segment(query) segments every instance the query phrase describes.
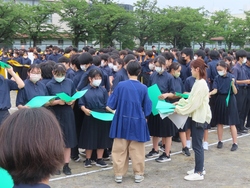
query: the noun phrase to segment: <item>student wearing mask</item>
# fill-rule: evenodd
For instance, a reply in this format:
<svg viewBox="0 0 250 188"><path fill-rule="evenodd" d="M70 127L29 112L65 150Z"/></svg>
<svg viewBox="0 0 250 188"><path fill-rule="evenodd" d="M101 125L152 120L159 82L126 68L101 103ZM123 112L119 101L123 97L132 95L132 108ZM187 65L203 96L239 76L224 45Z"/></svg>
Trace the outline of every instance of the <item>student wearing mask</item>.
<svg viewBox="0 0 250 188"><path fill-rule="evenodd" d="M65 145L64 154L64 160L63 173L67 175L71 175L71 169L69 168L69 164L71 152L71 148L73 148L77 145L76 130L74 124L75 126L75 120L73 110L71 106L73 105L74 101L68 102L66 102L60 99L56 99L51 101L50 102L51 110L53 111L57 119L58 120L64 136ZM75 93L75 88L72 80L66 78L66 69L63 64L57 63L54 67L53 72L52 72L54 77L53 77L51 81L46 84L47 89L50 96L54 96L58 93L64 92L65 93L70 96L74 95ZM60 171L58 171L57 174L60 174Z"/></svg>
<svg viewBox="0 0 250 188"><path fill-rule="evenodd" d="M46 85L53 77L53 74L52 73L54 66L57 64L53 61L47 60L49 61L47 61L43 63L39 64L40 70L41 68L41 73L42 79L40 81L44 84Z"/></svg>
<svg viewBox="0 0 250 188"><path fill-rule="evenodd" d="M237 61L236 65L232 68L232 72L235 78L236 84L238 91L238 92L236 95L237 107L240 121L239 124L236 124L238 134L247 133L248 131L248 129L244 126L245 122L245 116L247 100L247 85L250 84L250 80L247 76L246 72L243 65L247 62L247 52L244 50L238 50L236 53L236 57Z"/></svg>
<svg viewBox="0 0 250 188"><path fill-rule="evenodd" d="M182 66L180 78L182 79L183 83L185 82L186 78L189 78L187 77L191 76L191 70L190 65L191 61L193 58L193 50L190 48L186 48L181 51L181 55L183 60L183 64L180 65Z"/></svg>
<svg viewBox="0 0 250 188"><path fill-rule="evenodd" d="M210 95L214 95L214 94L218 93L215 103L214 120L217 125L217 129L218 139L219 141L216 148L221 149L223 146L222 140L223 130L223 125L230 125L230 129L233 141L233 144L230 151L234 151L238 149L237 140L237 130L235 126L237 124L239 124L239 118L238 114L236 101L235 96L236 93L237 95L237 89L235 85L235 83L234 76L228 72L228 67L229 67L224 61L220 61L217 65L217 70L219 75L215 77L213 85L213 89L210 93ZM228 93L230 93L229 96L229 100L227 104L227 101Z"/></svg>
<svg viewBox="0 0 250 188"><path fill-rule="evenodd" d="M147 51L146 53L146 57L145 57L143 62L141 64L142 68L142 72L143 84L148 85L148 81L150 77L150 76L153 72L151 68L150 70L149 63L153 58L152 59L153 55L153 51Z"/></svg>
<svg viewBox="0 0 250 188"><path fill-rule="evenodd" d="M109 166L104 162L103 158L104 149L111 147L112 141L109 137L109 133L111 122L99 120L94 118L91 114L91 111L103 112L104 114L106 111L106 105L108 98L108 93L105 88L101 87L100 85L102 81L102 75L101 71L96 69L92 69L88 74L89 84L81 90L89 89L83 97L79 99L78 105L85 114L86 115L83 120L82 125L79 142L79 147L85 149L86 153L85 167L87 168L92 166L91 161L92 150L97 150L97 155L96 166L103 167Z"/></svg>
<svg viewBox="0 0 250 188"><path fill-rule="evenodd" d="M25 106L31 99L37 96L47 96L48 94L46 87L41 81L40 83L41 77L41 70L38 64L32 64L28 70L27 75L28 73L28 79L27 79L24 81L25 85L25 87L19 90L17 95L16 102L16 107L18 107L18 109L26 108L30 108L26 106Z"/></svg>
<svg viewBox="0 0 250 188"><path fill-rule="evenodd" d="M70 59L64 56L63 56L58 59L58 63L61 63L65 66L66 70L66 78L68 78L72 80L73 81L75 74L74 70L72 68L71 70L70 63Z"/></svg>

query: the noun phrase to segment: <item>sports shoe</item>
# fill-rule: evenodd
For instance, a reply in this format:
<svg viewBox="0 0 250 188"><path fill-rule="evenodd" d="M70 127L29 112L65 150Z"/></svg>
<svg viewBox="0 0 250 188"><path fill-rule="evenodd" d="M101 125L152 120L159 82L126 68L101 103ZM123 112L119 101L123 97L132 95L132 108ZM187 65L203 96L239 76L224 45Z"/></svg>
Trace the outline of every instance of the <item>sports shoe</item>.
<svg viewBox="0 0 250 188"><path fill-rule="evenodd" d="M182 149L182 153L186 156L190 156L191 155L188 148L186 147Z"/></svg>
<svg viewBox="0 0 250 188"><path fill-rule="evenodd" d="M165 145L161 145L163 146L160 146L159 150L162 152L165 152Z"/></svg>
<svg viewBox="0 0 250 188"><path fill-rule="evenodd" d="M203 142L203 148L204 150L208 150L208 142Z"/></svg>
<svg viewBox="0 0 250 188"><path fill-rule="evenodd" d="M155 158L156 161L161 163L169 161L171 161L170 154L168 157L165 152L163 154L162 152L162 156L161 154L156 160Z"/></svg>
<svg viewBox="0 0 250 188"><path fill-rule="evenodd" d="M115 182L118 183L122 183L122 176L115 176Z"/></svg>
<svg viewBox="0 0 250 188"><path fill-rule="evenodd" d="M155 151L154 147L148 154L147 153L145 157L148 158L152 158L160 156L159 155L159 151Z"/></svg>
<svg viewBox="0 0 250 188"><path fill-rule="evenodd" d="M158 142L158 146L162 146L163 144L162 145L162 140Z"/></svg>
<svg viewBox="0 0 250 188"><path fill-rule="evenodd" d="M71 170L68 165L64 165L63 169L63 173L66 175L71 175L71 173L72 175Z"/></svg>
<svg viewBox="0 0 250 188"><path fill-rule="evenodd" d="M75 157L70 158L75 162L80 162L80 160L81 160L79 156Z"/></svg>
<svg viewBox="0 0 250 188"><path fill-rule="evenodd" d="M92 167L91 160L90 159L86 159L85 162L84 166L87 168L88 168Z"/></svg>
<svg viewBox="0 0 250 188"><path fill-rule="evenodd" d="M193 174L191 174L184 177L185 180L189 181L193 181L204 180L204 175L203 174L195 173Z"/></svg>
<svg viewBox="0 0 250 188"><path fill-rule="evenodd" d="M220 149L223 147L223 144L220 140L217 145L217 148Z"/></svg>
<svg viewBox="0 0 250 188"><path fill-rule="evenodd" d="M142 175L135 175L135 183L139 183L143 181L144 180L144 176Z"/></svg>
<svg viewBox="0 0 250 188"><path fill-rule="evenodd" d="M108 164L107 164L102 160L104 159L97 159L96 162L96 166L101 167L103 168L108 166Z"/></svg>
<svg viewBox="0 0 250 188"><path fill-rule="evenodd" d="M248 133L248 130L246 130L243 128L244 129L237 131L240 133L244 134Z"/></svg>
<svg viewBox="0 0 250 188"><path fill-rule="evenodd" d="M108 157L103 157L103 160L106 161L110 160L110 159L109 155Z"/></svg>
<svg viewBox="0 0 250 188"><path fill-rule="evenodd" d="M231 151L236 151L238 149L238 145L234 143L233 142L231 149Z"/></svg>
<svg viewBox="0 0 250 188"><path fill-rule="evenodd" d="M193 169L189 171L187 171L188 176L189 175L194 174L194 169ZM206 173L205 169L203 169L202 174L205 175L206 175Z"/></svg>
<svg viewBox="0 0 250 188"><path fill-rule="evenodd" d="M191 140L186 140L186 145L190 150L191 146Z"/></svg>

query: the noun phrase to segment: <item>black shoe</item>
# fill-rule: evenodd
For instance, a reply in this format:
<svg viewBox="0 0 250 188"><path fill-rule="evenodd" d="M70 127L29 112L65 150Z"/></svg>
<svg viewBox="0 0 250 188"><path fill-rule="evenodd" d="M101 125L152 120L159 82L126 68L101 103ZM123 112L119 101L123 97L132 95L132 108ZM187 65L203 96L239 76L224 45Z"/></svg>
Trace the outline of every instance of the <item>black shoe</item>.
<svg viewBox="0 0 250 188"><path fill-rule="evenodd" d="M152 158L160 156L159 155L159 151L155 151L154 147L148 154L147 153L145 157L148 158Z"/></svg>
<svg viewBox="0 0 250 188"><path fill-rule="evenodd" d="M71 159L75 162L79 162L81 160L79 156L75 157L71 157Z"/></svg>
<svg viewBox="0 0 250 188"><path fill-rule="evenodd" d="M162 152L162 156L161 154L156 160L155 158L156 161L161 163L169 161L171 161L170 154L168 157L165 152L163 154Z"/></svg>
<svg viewBox="0 0 250 188"><path fill-rule="evenodd" d="M238 130L237 129L237 134L240 136L243 134Z"/></svg>
<svg viewBox="0 0 250 188"><path fill-rule="evenodd" d="M108 164L107 164L102 160L104 159L97 159L96 164L96 166L101 167L103 168L108 166Z"/></svg>
<svg viewBox="0 0 250 188"><path fill-rule="evenodd" d="M233 145L232 143L231 151L236 151L238 149L238 145L234 143Z"/></svg>
<svg viewBox="0 0 250 188"><path fill-rule="evenodd" d="M159 141L158 144L158 146L162 146L162 141Z"/></svg>
<svg viewBox="0 0 250 188"><path fill-rule="evenodd" d="M163 146L160 146L159 150L162 152L165 152L165 145L161 145Z"/></svg>
<svg viewBox="0 0 250 188"><path fill-rule="evenodd" d="M217 148L220 149L223 147L223 144L220 140L217 145Z"/></svg>
<svg viewBox="0 0 250 188"><path fill-rule="evenodd" d="M92 167L92 163L90 159L86 159L85 162L84 166L87 168L88 168Z"/></svg>
<svg viewBox="0 0 250 188"><path fill-rule="evenodd" d="M244 130L248 131L249 129L247 127L243 127L242 131L243 130Z"/></svg>
<svg viewBox="0 0 250 188"><path fill-rule="evenodd" d="M249 133L248 132L248 130L242 129L238 131L243 134Z"/></svg>
<svg viewBox="0 0 250 188"><path fill-rule="evenodd" d="M61 171L59 170L58 170L53 174L57 175L61 175Z"/></svg>
<svg viewBox="0 0 250 188"><path fill-rule="evenodd" d="M191 155L188 148L186 147L182 149L182 153L186 156L190 156Z"/></svg>
<svg viewBox="0 0 250 188"><path fill-rule="evenodd" d="M71 175L71 173L72 175L71 170L68 165L64 165L63 169L63 173L66 175Z"/></svg>
<svg viewBox="0 0 250 188"><path fill-rule="evenodd" d="M172 137L172 141L177 142L181 142L180 138L178 137Z"/></svg>

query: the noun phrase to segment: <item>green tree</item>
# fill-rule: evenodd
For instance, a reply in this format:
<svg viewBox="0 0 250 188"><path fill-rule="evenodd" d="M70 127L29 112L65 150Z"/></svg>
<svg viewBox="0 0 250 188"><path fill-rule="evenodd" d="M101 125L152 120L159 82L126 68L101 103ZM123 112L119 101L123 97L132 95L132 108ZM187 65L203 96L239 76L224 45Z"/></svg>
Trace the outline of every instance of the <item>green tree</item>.
<svg viewBox="0 0 250 188"><path fill-rule="evenodd" d="M92 20L93 18L93 28L95 29L96 35L96 40L98 44L99 42L101 47L106 45L113 46L115 41L122 42L125 40L123 39L129 39L129 34L131 37L131 30L128 28L131 28L131 24L133 23L133 17L131 13L132 12L127 11L122 7L117 4L110 1L106 2L107 1L101 2L103 1L94 1L91 7L91 11L90 16Z"/></svg>
<svg viewBox="0 0 250 188"><path fill-rule="evenodd" d="M41 40L52 38L56 36L58 28L52 23L51 22L52 18L52 14L56 13L57 11L58 5L52 2L44 1L40 1L38 5L32 5L19 3L18 5L20 13L23 17L20 17L17 23L20 29L16 31L20 33L21 34L27 34L29 37L33 42L33 46L36 46L38 41L43 41Z"/></svg>
<svg viewBox="0 0 250 188"><path fill-rule="evenodd" d="M93 18L90 17L90 5L84 0L61 0L61 5L62 9L58 12L61 17L60 22L62 23L66 23L66 24L69 29L68 29L64 31L71 39L74 46L78 47L78 45L80 41L84 41L92 39L95 35L95 31L93 27L94 23L93 22Z"/></svg>
<svg viewBox="0 0 250 188"><path fill-rule="evenodd" d="M162 12L163 12L165 16L164 20L168 20L168 22L162 25L166 28L163 28L161 33L162 39L167 42L172 44L173 46L178 48L181 49L184 47L189 47L191 46L191 42L196 40L198 36L202 35L203 28L204 22L205 24L204 16L205 12L204 12L203 8L194 9L189 7L168 7L167 9L163 9Z"/></svg>
<svg viewBox="0 0 250 188"><path fill-rule="evenodd" d="M157 2L157 0L149 1L151 0L138 0L134 5L135 28L136 29L132 30L134 36L139 40L140 46L144 46L148 41L152 41L156 40L159 33L160 33L159 26L160 23L158 19L160 15L159 13L160 9L156 6Z"/></svg>
<svg viewBox="0 0 250 188"><path fill-rule="evenodd" d="M1 0L0 3L0 43L4 43L9 44L12 42L14 34L16 33L17 28L17 24L16 24L19 17L21 16L18 10L16 5L12 2L4 2Z"/></svg>

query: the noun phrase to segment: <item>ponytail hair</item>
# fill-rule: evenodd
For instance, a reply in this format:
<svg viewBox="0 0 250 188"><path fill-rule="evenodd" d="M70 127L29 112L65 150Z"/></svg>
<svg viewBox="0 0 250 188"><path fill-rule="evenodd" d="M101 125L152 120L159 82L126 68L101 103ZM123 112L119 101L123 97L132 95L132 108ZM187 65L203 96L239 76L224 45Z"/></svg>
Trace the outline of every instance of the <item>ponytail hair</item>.
<svg viewBox="0 0 250 188"><path fill-rule="evenodd" d="M192 61L190 66L194 68L199 68L199 72L200 78L205 79L206 81L207 77L207 73L206 70L208 67L204 61L205 60L199 59Z"/></svg>

